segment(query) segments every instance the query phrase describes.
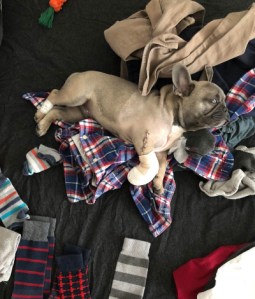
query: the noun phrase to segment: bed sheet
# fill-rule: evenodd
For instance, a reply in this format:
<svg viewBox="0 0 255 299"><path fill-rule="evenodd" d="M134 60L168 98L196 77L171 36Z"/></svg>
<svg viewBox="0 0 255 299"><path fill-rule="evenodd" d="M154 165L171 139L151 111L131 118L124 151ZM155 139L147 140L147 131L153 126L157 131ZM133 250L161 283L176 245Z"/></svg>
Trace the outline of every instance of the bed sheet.
<svg viewBox="0 0 255 299"><path fill-rule="evenodd" d="M9 177L21 197L29 206L30 214L57 218L56 237L56 255L61 254L64 244L69 243L76 244L91 249L91 258L89 266L90 285L93 299L105 299L109 297L116 264L125 237L143 240L151 243L149 255L149 271L143 299L176 299L176 291L172 273L178 267L193 258L204 256L221 245L244 243L255 239L255 196L235 201L226 200L222 197L210 198L200 191L198 185L201 178L190 171L175 171L176 190L172 202L172 211L173 223L161 236L154 238L139 213L129 192L129 186L127 181L121 189L108 192L98 199L94 205L88 205L84 202L72 203L68 202L65 191L64 177L62 165L55 166L44 172L30 176L24 176L22 172L23 164L27 152L40 143L57 149L59 145L53 137L57 126L52 126L46 136L39 138L35 133L35 123L33 119L35 108L22 98L22 94L32 91L48 91L61 86L68 75L76 71L93 70L119 75L120 69L120 61L105 41L103 32L116 21L123 19L144 7L148 1L112 0L107 1L93 0L70 0L66 2L61 12L55 15L52 29L46 29L38 24L38 18L48 5L48 1L12 0L3 0L3 40L0 50L0 166L5 176ZM203 0L199 1L206 9L205 22L224 16L229 12L246 9L253 1ZM13 274L9 283L0 283L0 299L10 299L13 287ZM243 143L248 147L255 146L255 139L251 137Z"/></svg>

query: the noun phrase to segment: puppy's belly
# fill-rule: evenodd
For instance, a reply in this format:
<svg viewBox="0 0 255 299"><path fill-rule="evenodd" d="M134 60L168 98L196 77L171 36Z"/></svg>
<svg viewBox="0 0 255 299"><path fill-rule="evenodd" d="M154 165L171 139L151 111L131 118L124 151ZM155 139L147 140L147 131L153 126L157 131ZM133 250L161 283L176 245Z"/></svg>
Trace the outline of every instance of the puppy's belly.
<svg viewBox="0 0 255 299"><path fill-rule="evenodd" d="M165 143L161 146L154 149L155 152L159 152L167 150L170 150L171 152L171 149L176 147L176 145L182 136L185 131L182 127L173 125L172 128L171 132L165 139Z"/></svg>

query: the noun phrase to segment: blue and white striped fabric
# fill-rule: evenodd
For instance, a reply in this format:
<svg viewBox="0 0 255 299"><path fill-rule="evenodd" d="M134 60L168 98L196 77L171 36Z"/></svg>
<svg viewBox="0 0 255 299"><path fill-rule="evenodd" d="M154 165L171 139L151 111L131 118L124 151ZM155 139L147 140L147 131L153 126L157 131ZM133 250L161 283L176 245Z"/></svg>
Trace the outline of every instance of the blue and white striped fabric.
<svg viewBox="0 0 255 299"><path fill-rule="evenodd" d="M29 215L27 215L28 210L28 206L21 200L16 190L9 179L4 176L0 169L0 218L4 226L11 229L14 229L18 227L22 227L23 223L26 219L29 219Z"/></svg>

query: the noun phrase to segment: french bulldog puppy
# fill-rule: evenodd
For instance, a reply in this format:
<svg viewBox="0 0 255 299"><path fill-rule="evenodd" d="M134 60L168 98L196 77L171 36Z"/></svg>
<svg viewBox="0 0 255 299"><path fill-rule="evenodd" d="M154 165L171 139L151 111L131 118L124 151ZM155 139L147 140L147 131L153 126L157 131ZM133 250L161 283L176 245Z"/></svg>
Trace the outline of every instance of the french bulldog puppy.
<svg viewBox="0 0 255 299"><path fill-rule="evenodd" d="M56 119L69 122L76 122L86 118L93 118L107 130L117 137L122 139L126 142L133 144L139 157L140 164L129 171L128 178L130 183L136 185L143 185L153 180L154 192L163 193L163 180L167 163L166 158L168 152L186 131L193 131L205 128L222 127L229 119L228 111L226 107L224 92L216 85L207 81L193 81L186 67L178 63L173 67L172 74L173 84L164 86L159 90L153 90L148 96L142 96L138 90L137 85L119 77L95 71L87 71L70 75L61 89L52 91L42 106L35 114L35 119L37 123L37 134L42 137Z"/></svg>

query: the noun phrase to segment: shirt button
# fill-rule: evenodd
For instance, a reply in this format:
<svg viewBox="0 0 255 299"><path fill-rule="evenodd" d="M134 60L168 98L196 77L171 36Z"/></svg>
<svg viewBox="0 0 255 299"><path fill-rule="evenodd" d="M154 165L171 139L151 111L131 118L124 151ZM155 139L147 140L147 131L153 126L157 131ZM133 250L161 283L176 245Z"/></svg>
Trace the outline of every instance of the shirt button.
<svg viewBox="0 0 255 299"><path fill-rule="evenodd" d="M83 135L82 137L84 140L88 138L87 135Z"/></svg>

